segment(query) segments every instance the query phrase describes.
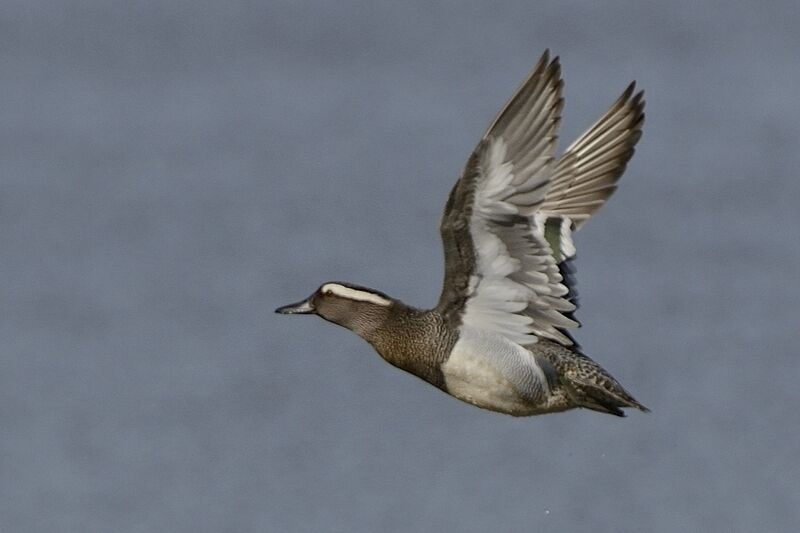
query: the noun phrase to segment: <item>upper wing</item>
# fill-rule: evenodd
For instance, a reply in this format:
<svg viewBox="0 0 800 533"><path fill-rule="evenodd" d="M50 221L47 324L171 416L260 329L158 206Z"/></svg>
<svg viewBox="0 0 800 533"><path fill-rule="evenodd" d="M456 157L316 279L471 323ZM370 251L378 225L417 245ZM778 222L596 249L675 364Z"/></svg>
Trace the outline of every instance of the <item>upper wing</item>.
<svg viewBox="0 0 800 533"><path fill-rule="evenodd" d="M645 103L642 91L634 95L635 83L631 83L607 112L568 148L556 164L550 186L536 216L538 227L544 228L545 237L558 264L563 280L569 291L566 297L577 309L578 303L574 262L575 249L572 239L572 233L579 228L600 208L616 189L616 182L621 177L642 133ZM565 315L574 319L573 311Z"/></svg>
<svg viewBox="0 0 800 533"><path fill-rule="evenodd" d="M564 298L568 293L545 235L545 228L533 217L546 197L554 160L553 156L562 105L560 71L557 58L549 63L546 51L531 75L495 120L471 156L464 173L451 192L440 226L445 250L445 283L437 310L445 316L458 316L463 324L499 333L520 344L531 344L541 335L567 345L572 341L558 329L578 325L563 314L574 310L574 305Z"/></svg>
<svg viewBox="0 0 800 533"><path fill-rule="evenodd" d="M555 166L550 186L539 212L570 218L577 230L594 212L599 209L616 189L616 183L634 152L634 147L641 136L644 119L644 106L643 91L633 94L635 82L630 85L606 113L568 148Z"/></svg>

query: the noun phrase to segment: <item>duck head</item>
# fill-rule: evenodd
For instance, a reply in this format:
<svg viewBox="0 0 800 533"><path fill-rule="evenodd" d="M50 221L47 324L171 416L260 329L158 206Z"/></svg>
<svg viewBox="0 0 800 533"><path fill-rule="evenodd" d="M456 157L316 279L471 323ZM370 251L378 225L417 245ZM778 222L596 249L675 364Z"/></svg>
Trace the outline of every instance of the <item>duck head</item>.
<svg viewBox="0 0 800 533"><path fill-rule="evenodd" d="M281 314L315 314L326 320L350 329L363 337L385 322L395 304L395 300L378 291L364 287L340 282L327 282L319 287L316 292L305 300L277 308L275 312Z"/></svg>

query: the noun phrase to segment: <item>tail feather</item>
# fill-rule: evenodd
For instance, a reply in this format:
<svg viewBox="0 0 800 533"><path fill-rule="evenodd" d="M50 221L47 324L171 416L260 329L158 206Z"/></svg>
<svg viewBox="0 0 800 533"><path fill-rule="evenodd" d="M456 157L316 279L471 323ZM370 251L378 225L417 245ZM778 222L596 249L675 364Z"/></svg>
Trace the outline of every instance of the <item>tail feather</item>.
<svg viewBox="0 0 800 533"><path fill-rule="evenodd" d="M615 381L616 386L614 391L595 383L578 380L572 380L568 378L562 381L571 398L576 405L593 410L625 418L625 412L620 408L636 408L649 413L647 408L637 401Z"/></svg>
<svg viewBox="0 0 800 533"><path fill-rule="evenodd" d="M621 408L635 408L648 413L649 409L633 398L612 376L593 360L578 351L553 343L548 343L550 345L543 355L549 360L556 372L560 383L575 406L589 409L622 417L626 416Z"/></svg>

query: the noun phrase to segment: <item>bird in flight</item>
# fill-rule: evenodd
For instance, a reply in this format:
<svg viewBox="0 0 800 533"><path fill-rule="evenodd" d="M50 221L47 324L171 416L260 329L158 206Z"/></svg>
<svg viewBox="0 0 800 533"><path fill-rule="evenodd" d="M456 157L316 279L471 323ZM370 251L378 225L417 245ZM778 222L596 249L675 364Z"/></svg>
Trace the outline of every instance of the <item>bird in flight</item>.
<svg viewBox="0 0 800 533"><path fill-rule="evenodd" d="M611 197L640 137L644 120L643 92L634 93L635 83L631 83L606 113L558 157L554 154L563 103L559 60L545 51L535 68L481 138L447 199L440 226L445 258L444 282L438 305L429 311L412 307L377 290L345 282L325 282L308 299L276 309L280 314L314 314L349 329L367 341L387 362L426 381L458 399L481 408L515 416L527 416L583 408L624 417L623 407L649 410L631 396L607 371L586 355L568 331L579 325L574 316L577 305L573 260L575 253L572 235Z"/></svg>

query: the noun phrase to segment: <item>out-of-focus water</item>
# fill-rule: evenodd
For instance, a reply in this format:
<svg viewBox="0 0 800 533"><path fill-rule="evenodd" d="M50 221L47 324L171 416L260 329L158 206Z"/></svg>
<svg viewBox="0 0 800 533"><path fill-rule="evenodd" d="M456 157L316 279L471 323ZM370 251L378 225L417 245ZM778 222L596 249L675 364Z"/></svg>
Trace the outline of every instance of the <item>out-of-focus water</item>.
<svg viewBox="0 0 800 533"><path fill-rule="evenodd" d="M792 531L800 521L798 375L800 178L799 11L796 2L711 3L463 2L382 4L357 2L38 2L11 0L0 11L0 299L3 350L0 369L0 530L12 532L481 531ZM274 307L304 297L324 281L343 279L375 287L421 307L435 304L443 274L437 221L448 191L482 132L546 47L561 55L567 88L562 135L568 143L603 112L633 78L648 92L645 135L614 199L578 236L581 344L654 412L621 419L583 411L520 420L471 408L386 365L358 337L315 318L276 316Z"/></svg>

